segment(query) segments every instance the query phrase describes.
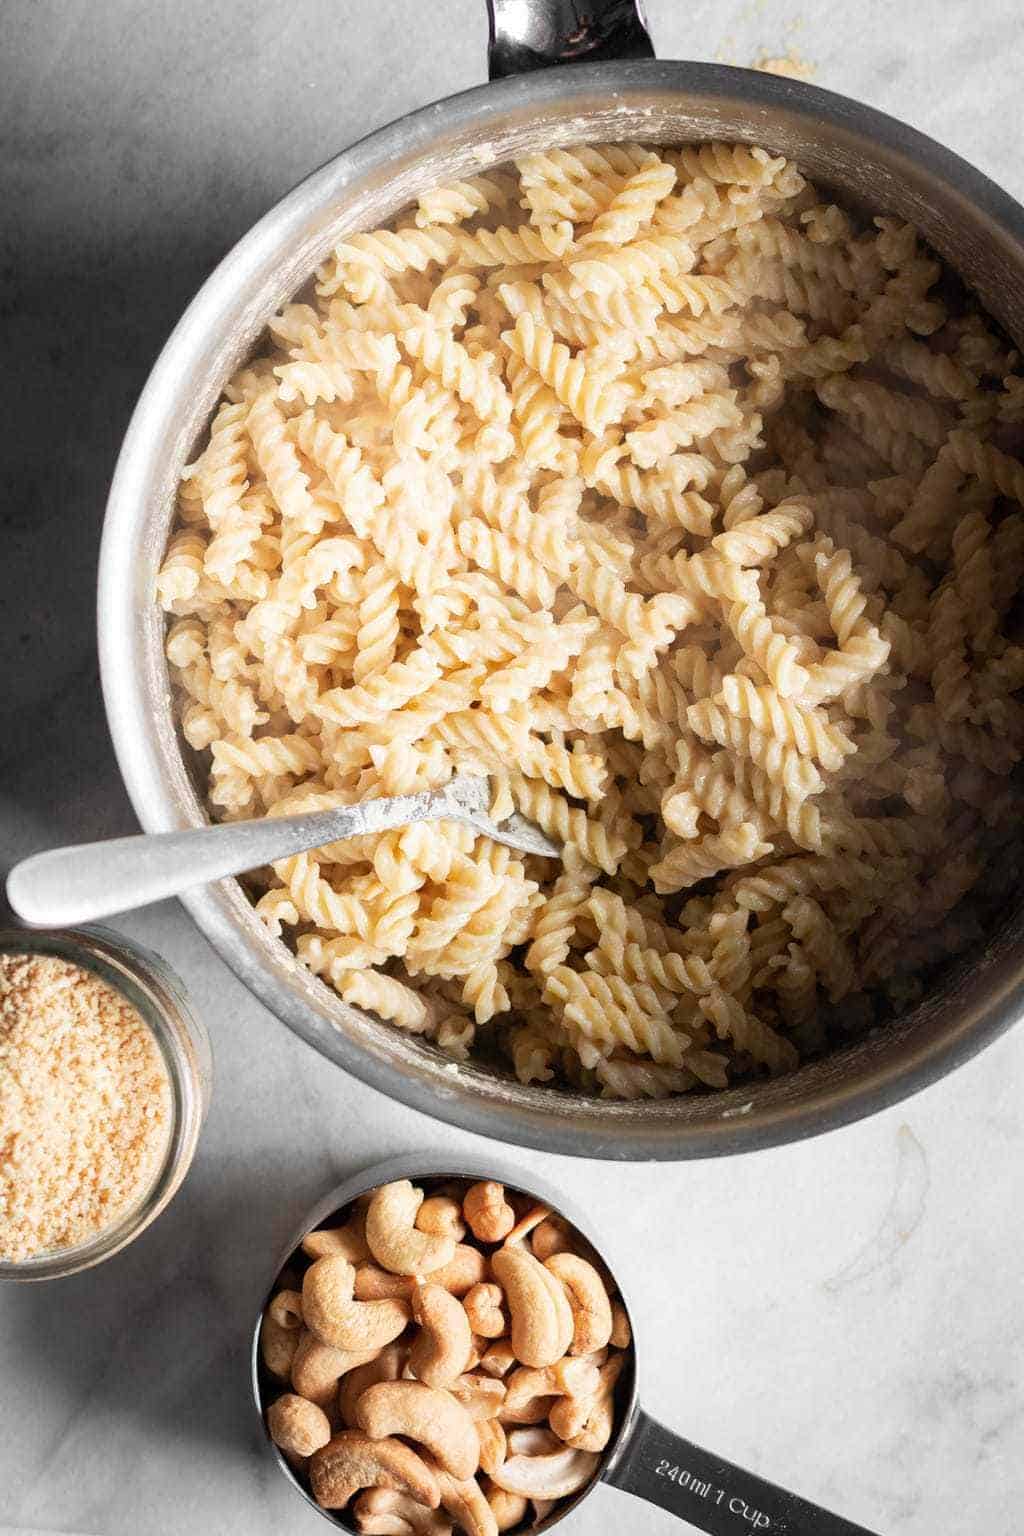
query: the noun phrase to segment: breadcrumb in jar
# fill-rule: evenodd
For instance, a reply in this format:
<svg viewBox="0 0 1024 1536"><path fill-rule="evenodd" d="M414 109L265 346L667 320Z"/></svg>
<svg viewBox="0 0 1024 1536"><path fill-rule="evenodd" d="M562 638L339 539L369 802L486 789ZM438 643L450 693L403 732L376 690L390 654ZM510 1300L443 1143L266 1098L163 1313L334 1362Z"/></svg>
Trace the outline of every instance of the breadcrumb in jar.
<svg viewBox="0 0 1024 1536"><path fill-rule="evenodd" d="M56 955L0 954L0 1260L17 1264L48 1250L73 1247L118 1223L151 1189L164 1163L173 1117L171 1084L160 1046L137 1009L102 978Z"/></svg>

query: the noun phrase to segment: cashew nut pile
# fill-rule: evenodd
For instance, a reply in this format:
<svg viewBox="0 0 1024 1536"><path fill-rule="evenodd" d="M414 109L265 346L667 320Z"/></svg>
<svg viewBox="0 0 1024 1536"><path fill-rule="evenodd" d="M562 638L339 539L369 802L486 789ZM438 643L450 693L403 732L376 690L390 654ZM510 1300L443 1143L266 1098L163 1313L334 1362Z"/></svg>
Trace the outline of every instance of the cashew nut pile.
<svg viewBox="0 0 1024 1536"><path fill-rule="evenodd" d="M260 1328L269 1434L324 1509L342 1511L367 1536L487 1536L534 1526L594 1478L616 1423L615 1387L631 1349L626 1311L586 1241L560 1216L495 1182L439 1181L428 1193L401 1179L356 1200L342 1225L309 1233L280 1277Z"/></svg>

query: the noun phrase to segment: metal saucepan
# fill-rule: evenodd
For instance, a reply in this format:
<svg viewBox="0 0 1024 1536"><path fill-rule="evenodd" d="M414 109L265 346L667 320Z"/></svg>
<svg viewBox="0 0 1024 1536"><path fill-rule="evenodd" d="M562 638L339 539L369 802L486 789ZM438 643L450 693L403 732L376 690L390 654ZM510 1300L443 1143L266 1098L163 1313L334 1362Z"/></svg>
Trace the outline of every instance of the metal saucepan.
<svg viewBox="0 0 1024 1536"><path fill-rule="evenodd" d="M622 1373L616 1392L616 1427L594 1478L570 1501L563 1501L533 1530L551 1530L605 1482L662 1507L710 1536L871 1536L870 1532L696 1446L648 1415L639 1404L638 1383L645 1350L644 1330L621 1287L620 1275L605 1237L594 1233L557 1191L540 1185L532 1176L525 1182L516 1170L472 1158L404 1155L374 1165L327 1192L304 1218L285 1249L269 1280L254 1328L251 1351L252 1389L265 1443L284 1474L309 1505L336 1527L356 1532L345 1512L323 1510L272 1440L266 1428L265 1409L283 1389L262 1366L259 1343L263 1308L306 1234L323 1225L333 1226L343 1221L342 1209L378 1186L399 1179L497 1179L513 1194L521 1194L565 1217L590 1244L613 1277L631 1324L633 1368Z"/></svg>
<svg viewBox="0 0 1024 1536"><path fill-rule="evenodd" d="M984 176L936 143L869 107L799 82L727 67L653 60L639 14L627 0L589 0L586 22L566 0L492 0L491 75L530 69L427 107L375 133L331 160L268 213L222 262L180 321L148 379L124 443L108 503L99 577L99 647L107 711L120 766L140 822L149 833L194 826L208 819L174 725L154 583L171 521L175 487L228 377L253 349L273 312L297 290L341 235L386 222L422 191L523 152L561 144L638 139L667 144L708 139L758 142L797 161L815 180L871 209L912 219L1017 341L1024 342L1024 210ZM269 936L237 882L227 880L195 890L183 898L200 927L243 981L298 1034L327 1057L392 1097L475 1132L551 1151L624 1159L678 1159L748 1150L814 1134L877 1110L936 1079L993 1039L1016 1015L1024 970L1020 911L1008 911L1001 929L912 1011L882 1032L778 1081L656 1104L611 1103L509 1082L473 1065L458 1070L430 1047L340 1002ZM537 69L562 59L612 58L619 47L626 60Z"/></svg>

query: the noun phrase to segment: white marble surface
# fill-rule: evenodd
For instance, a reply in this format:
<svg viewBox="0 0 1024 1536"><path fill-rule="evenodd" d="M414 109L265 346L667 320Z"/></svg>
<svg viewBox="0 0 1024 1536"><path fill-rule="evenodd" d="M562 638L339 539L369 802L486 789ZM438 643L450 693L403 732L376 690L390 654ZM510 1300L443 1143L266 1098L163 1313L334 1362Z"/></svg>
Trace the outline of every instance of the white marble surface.
<svg viewBox="0 0 1024 1536"><path fill-rule="evenodd" d="M173 317L217 257L274 198L333 150L403 111L484 77L485 24L480 0L219 0L8 0L1 10L0 307L7 334L3 421L0 790L4 863L48 842L132 828L102 722L92 640L92 585L103 494L131 402ZM642 1390L648 1408L694 1438L890 1536L998 1536L1020 1529L1024 1504L1020 1164L1024 1149L1024 1033L1017 1031L945 1082L894 1111L821 1140L744 1159L652 1169L516 1155L520 1164L564 1185L616 1239L641 1314ZM105 1268L53 1287L7 1287L0 1297L0 1518L11 1528L101 1536L310 1533L326 1528L292 1496L261 1450L246 1390L245 1342L266 1264L303 1205L347 1171L401 1149L487 1146L389 1103L328 1067L272 1020L229 975L175 904L124 919L123 927L165 953L186 979L215 1039L216 1100L193 1173L174 1207L134 1248ZM1024 23L1018 0L837 4L648 0L660 53L741 63L793 51L813 65L818 83L864 98L944 140L1018 195L1024 194L1019 84L1024 68ZM679 1530L676 1521L601 1489L572 1528L592 1535Z"/></svg>

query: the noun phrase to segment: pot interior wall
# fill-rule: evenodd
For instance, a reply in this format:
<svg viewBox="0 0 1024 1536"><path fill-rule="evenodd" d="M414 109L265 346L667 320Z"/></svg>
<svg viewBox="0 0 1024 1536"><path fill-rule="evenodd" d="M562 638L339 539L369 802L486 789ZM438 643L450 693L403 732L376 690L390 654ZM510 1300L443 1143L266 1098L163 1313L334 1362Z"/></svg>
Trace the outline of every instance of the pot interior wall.
<svg viewBox="0 0 1024 1536"><path fill-rule="evenodd" d="M522 152L575 143L632 140L671 144L711 138L755 142L791 158L840 200L913 220L1012 336L1024 338L1024 261L1020 246L956 176L962 164L936 150L931 167L920 163L914 137L902 148L899 125L825 93L736 71L657 65L580 69L551 71L540 84L511 81L438 104L378 134L304 183L241 243L195 301L158 366L165 392L173 377L174 409L150 410L144 501L150 510L133 551L134 608L148 718L144 794L137 774L125 773L142 821L150 830L201 823L206 815L174 727L162 642L163 621L150 594L168 533L178 473L194 452L225 380L258 344L270 314L299 289L341 235L386 222L428 187L473 174ZM239 974L306 1040L357 1075L429 1112L484 1132L568 1152L631 1157L705 1155L815 1131L896 1098L935 1075L1000 1027L1015 1004L1022 926L1020 907L992 926L983 951L956 965L919 1006L886 1028L778 1082L637 1107L520 1085L473 1066L454 1066L430 1047L343 1004L266 932L237 883L228 881L186 898L197 920ZM730 77L730 92L691 89L689 77ZM881 143L865 136L880 123L888 125Z"/></svg>

